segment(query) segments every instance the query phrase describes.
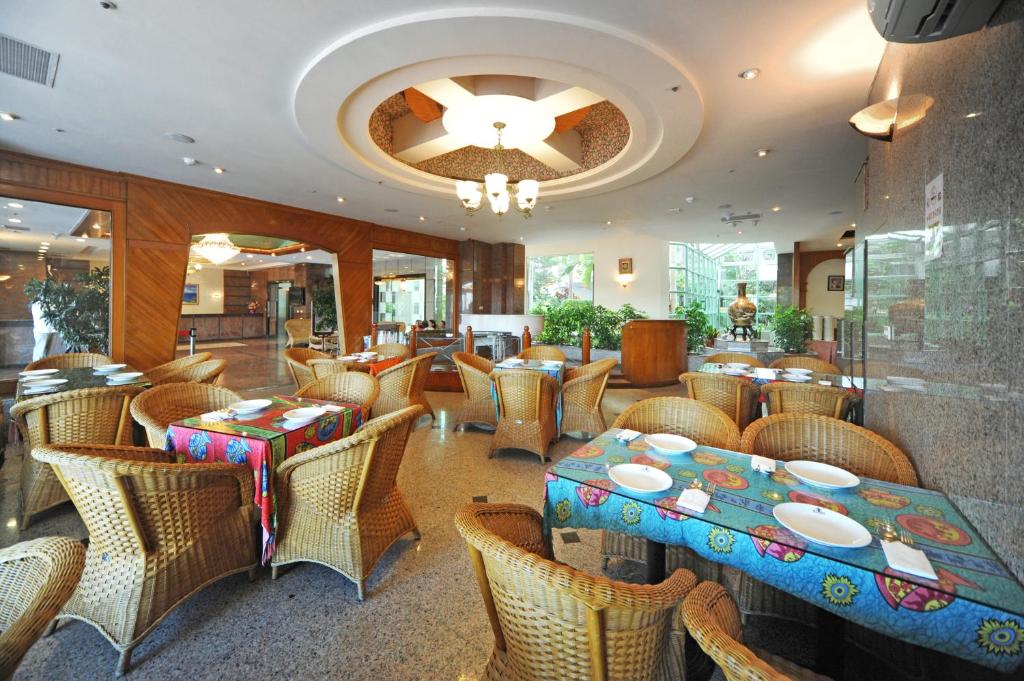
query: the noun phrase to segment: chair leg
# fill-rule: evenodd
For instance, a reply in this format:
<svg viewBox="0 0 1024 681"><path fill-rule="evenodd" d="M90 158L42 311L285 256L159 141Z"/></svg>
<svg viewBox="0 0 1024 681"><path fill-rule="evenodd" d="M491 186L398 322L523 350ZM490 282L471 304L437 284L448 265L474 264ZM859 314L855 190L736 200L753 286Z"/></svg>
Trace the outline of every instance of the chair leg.
<svg viewBox="0 0 1024 681"><path fill-rule="evenodd" d="M365 598L365 579L359 581L357 585L357 592L358 600L362 602Z"/></svg>
<svg viewBox="0 0 1024 681"><path fill-rule="evenodd" d="M248 570L247 576L250 583L255 581L257 574L256 569L257 568L253 567Z"/></svg>
<svg viewBox="0 0 1024 681"><path fill-rule="evenodd" d="M278 577L279 568L275 565L276 566L272 566L272 580L276 580Z"/></svg>
<svg viewBox="0 0 1024 681"><path fill-rule="evenodd" d="M123 676L127 673L131 658L133 648L129 647L121 651L118 662L115 674L117 677Z"/></svg>

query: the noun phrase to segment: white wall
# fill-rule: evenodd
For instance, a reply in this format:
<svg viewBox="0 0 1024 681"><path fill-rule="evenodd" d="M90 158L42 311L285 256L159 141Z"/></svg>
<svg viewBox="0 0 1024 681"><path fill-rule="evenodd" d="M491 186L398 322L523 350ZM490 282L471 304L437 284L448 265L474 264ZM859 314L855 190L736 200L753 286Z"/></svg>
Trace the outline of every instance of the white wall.
<svg viewBox="0 0 1024 681"><path fill-rule="evenodd" d="M667 318L669 300L668 253L668 242L653 237L625 233L613 237L585 238L569 242L535 244L526 244L526 257L583 253L593 253L594 263L594 304L616 309L627 303L647 313L650 318L659 319ZM618 270L618 258L633 257L634 281L624 288L615 280Z"/></svg>
<svg viewBox="0 0 1024 681"><path fill-rule="evenodd" d="M827 290L827 277L831 275L845 275L845 262L841 259L831 259L818 264L807 275L806 309L814 315L832 316L836 318L842 318L844 314L844 292L831 292Z"/></svg>
<svg viewBox="0 0 1024 681"><path fill-rule="evenodd" d="M224 274L222 269L207 266L195 273L187 276L186 283L199 285L199 305L182 305L182 314L223 314L224 308L223 290L224 286Z"/></svg>

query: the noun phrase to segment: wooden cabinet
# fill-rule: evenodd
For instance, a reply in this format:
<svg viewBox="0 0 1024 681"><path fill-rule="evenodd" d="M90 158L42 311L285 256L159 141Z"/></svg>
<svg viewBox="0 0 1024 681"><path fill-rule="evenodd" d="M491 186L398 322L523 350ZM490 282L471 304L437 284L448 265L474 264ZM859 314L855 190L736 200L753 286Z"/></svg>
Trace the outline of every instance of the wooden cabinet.
<svg viewBox="0 0 1024 681"><path fill-rule="evenodd" d="M649 387L675 384L678 380L678 376L687 370L687 329L686 322L681 320L633 320L624 325L622 332L622 354L621 365L624 378L636 387Z"/></svg>

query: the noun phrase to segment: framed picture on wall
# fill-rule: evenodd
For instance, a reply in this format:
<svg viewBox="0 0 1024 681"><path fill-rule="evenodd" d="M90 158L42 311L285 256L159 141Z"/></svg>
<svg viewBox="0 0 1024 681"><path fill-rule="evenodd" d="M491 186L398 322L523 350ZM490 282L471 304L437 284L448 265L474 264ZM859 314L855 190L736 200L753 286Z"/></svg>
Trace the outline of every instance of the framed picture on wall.
<svg viewBox="0 0 1024 681"><path fill-rule="evenodd" d="M845 275L830 275L827 279L827 290L831 292L840 292L845 290Z"/></svg>
<svg viewBox="0 0 1024 681"><path fill-rule="evenodd" d="M633 274L633 262L632 258L620 258L618 261L618 274Z"/></svg>
<svg viewBox="0 0 1024 681"><path fill-rule="evenodd" d="M198 295L199 284L194 284L186 283L183 290L182 303L184 305L199 305L199 293Z"/></svg>

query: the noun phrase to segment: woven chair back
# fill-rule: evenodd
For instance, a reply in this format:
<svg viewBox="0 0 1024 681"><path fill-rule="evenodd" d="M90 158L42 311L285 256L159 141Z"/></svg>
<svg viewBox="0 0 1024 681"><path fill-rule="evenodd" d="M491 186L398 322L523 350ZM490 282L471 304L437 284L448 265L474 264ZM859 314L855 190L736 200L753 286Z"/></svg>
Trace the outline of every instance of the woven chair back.
<svg viewBox="0 0 1024 681"><path fill-rule="evenodd" d="M348 363L334 359L311 359L306 361L306 365L310 370L315 380L323 379L331 375L343 373L348 371Z"/></svg>
<svg viewBox="0 0 1024 681"><path fill-rule="evenodd" d="M331 357L325 353L307 348L288 348L282 351L297 389L300 389L308 383L314 380L313 373L306 363L309 359L330 359Z"/></svg>
<svg viewBox="0 0 1024 681"><path fill-rule="evenodd" d="M211 352L200 352L193 355L188 355L157 366L144 372L153 384L159 384L164 377L173 374L193 365L209 360L213 357Z"/></svg>
<svg viewBox="0 0 1024 681"><path fill-rule="evenodd" d="M212 359L187 366L177 371L164 376L161 380L153 382L158 385L179 382L194 382L208 384L215 384L227 367L227 360L221 359Z"/></svg>
<svg viewBox="0 0 1024 681"><path fill-rule="evenodd" d="M765 364L753 356L737 352L720 352L709 356L704 359L704 363L718 363L722 364L735 363L744 363L756 368L765 368Z"/></svg>
<svg viewBox="0 0 1024 681"><path fill-rule="evenodd" d="M494 368L494 363L486 358L468 352L456 352L451 355L458 370L463 389L468 399L473 400L490 400L492 383L490 375Z"/></svg>
<svg viewBox="0 0 1024 681"><path fill-rule="evenodd" d="M765 396L769 414L794 413L818 414L835 418L845 418L851 402L851 396L848 390L836 387L782 382L775 382L761 386L761 391Z"/></svg>
<svg viewBox="0 0 1024 681"><path fill-rule="evenodd" d="M698 372L687 372L679 376L679 381L686 386L688 396L703 403L716 407L728 415L737 425L741 432L758 415L760 408L759 398L760 394L759 387L750 380L726 375Z"/></svg>
<svg viewBox="0 0 1024 681"><path fill-rule="evenodd" d="M312 335L312 320L302 319L292 319L284 322L284 328L287 335L287 346L291 347L298 343L307 343Z"/></svg>
<svg viewBox="0 0 1024 681"><path fill-rule="evenodd" d="M632 404L617 418L611 427L632 429L644 433L669 433L687 437L702 445L732 450L739 449L740 432L735 422L720 409L693 399L676 397L655 397Z"/></svg>
<svg viewBox="0 0 1024 681"><path fill-rule="evenodd" d="M502 419L527 422L539 420L543 409L552 409L555 394L557 390L557 381L552 377L542 372L522 369L518 370L499 370L492 373L499 402L499 412Z"/></svg>
<svg viewBox="0 0 1024 681"><path fill-rule="evenodd" d="M380 392L380 387L376 378L367 373L353 371L334 374L311 382L295 393L295 397L301 397L360 405L364 408L367 417Z"/></svg>
<svg viewBox="0 0 1024 681"><path fill-rule="evenodd" d="M26 366L24 370L55 369L89 368L113 363L112 359L105 355L97 353L67 353L43 358L32 362Z"/></svg>
<svg viewBox="0 0 1024 681"><path fill-rule="evenodd" d="M409 358L410 352L408 345L398 343L384 343L371 346L368 350L378 354L378 359L388 359L396 357L401 357L403 361Z"/></svg>
<svg viewBox="0 0 1024 681"><path fill-rule="evenodd" d="M420 404L427 411L432 413L432 409L427 401L424 393L432 362L438 353L433 352L411 358L380 372L377 377L380 385L380 393L373 410L374 417L390 413L414 404Z"/></svg>
<svg viewBox="0 0 1024 681"><path fill-rule="evenodd" d="M131 402L130 409L132 417L146 429L149 446L162 449L165 444L167 426L172 422L223 408L242 399L237 393L223 387L193 382L175 382L156 386L137 395Z"/></svg>
<svg viewBox="0 0 1024 681"><path fill-rule="evenodd" d="M800 355L783 357L774 361L770 365L771 368L789 369L794 368L806 369L818 373L838 375L842 373L841 369L835 365L813 356L804 356Z"/></svg>
<svg viewBox="0 0 1024 681"><path fill-rule="evenodd" d="M552 346L532 346L520 352L517 357L528 360L549 360L566 361L566 355L556 347Z"/></svg>

